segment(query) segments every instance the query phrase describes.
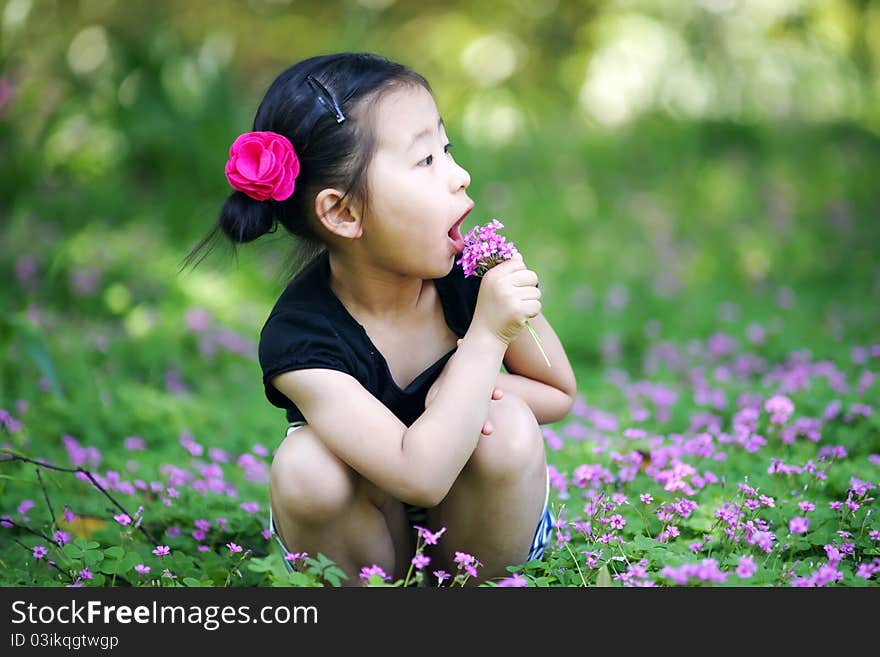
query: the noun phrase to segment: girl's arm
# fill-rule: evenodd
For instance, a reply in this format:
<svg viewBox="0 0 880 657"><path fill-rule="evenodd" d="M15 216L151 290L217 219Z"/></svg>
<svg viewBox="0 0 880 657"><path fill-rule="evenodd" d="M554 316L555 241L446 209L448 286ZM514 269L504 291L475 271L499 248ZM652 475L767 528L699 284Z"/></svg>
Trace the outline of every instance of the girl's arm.
<svg viewBox="0 0 880 657"><path fill-rule="evenodd" d="M539 314L529 322L543 340L543 347L553 367L548 368L530 333L524 330L508 347L504 357L504 364L509 373L499 372L493 399L501 398L497 391L507 391L520 397L529 405L539 424L547 424L561 420L570 412L575 400L577 389L575 377L563 348L555 333L543 315ZM456 354L448 362L426 395L425 408L432 403ZM484 426L484 434L491 434L491 426Z"/></svg>
<svg viewBox="0 0 880 657"><path fill-rule="evenodd" d="M508 374L500 373L498 387L518 395L530 406L539 424L546 424L561 420L571 411L577 394L577 382L564 348L552 327L541 313L528 321L541 340L543 349L551 364L549 368L529 331L523 331L508 347L503 362Z"/></svg>
<svg viewBox="0 0 880 657"><path fill-rule="evenodd" d="M559 421L567 416L574 404L575 396L560 390L552 386L521 375L499 372L497 387L505 392L517 395L525 401L532 411L539 425L548 424ZM542 360L542 364L546 369L546 364Z"/></svg>
<svg viewBox="0 0 880 657"><path fill-rule="evenodd" d="M448 364L445 378L447 385L440 387L430 407L408 427L351 375L334 370L318 368L288 371L275 377L270 382L299 408L314 433L334 454L371 482L398 499L417 506L434 507L444 499L476 447L484 423L507 344L489 331L472 326Z"/></svg>

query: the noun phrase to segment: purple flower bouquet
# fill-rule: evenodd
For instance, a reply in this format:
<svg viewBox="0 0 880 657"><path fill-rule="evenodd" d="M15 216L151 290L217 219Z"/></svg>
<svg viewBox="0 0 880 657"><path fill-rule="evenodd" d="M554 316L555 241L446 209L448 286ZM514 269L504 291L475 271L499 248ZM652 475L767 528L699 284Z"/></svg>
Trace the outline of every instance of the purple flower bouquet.
<svg viewBox="0 0 880 657"><path fill-rule="evenodd" d="M456 264L460 264L464 270L465 278L474 275L481 277L494 266L513 257L518 251L512 242L507 241L505 237L495 231L505 226L497 220L493 219L490 223L484 226L477 226L464 236L465 248ZM535 341L548 367L552 366L543 349L541 339L527 320L525 325Z"/></svg>

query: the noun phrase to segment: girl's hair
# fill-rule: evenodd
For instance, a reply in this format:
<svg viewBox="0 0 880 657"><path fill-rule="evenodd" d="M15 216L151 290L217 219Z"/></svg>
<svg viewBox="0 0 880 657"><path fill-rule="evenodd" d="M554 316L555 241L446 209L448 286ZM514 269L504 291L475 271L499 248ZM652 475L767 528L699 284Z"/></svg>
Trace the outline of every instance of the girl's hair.
<svg viewBox="0 0 880 657"><path fill-rule="evenodd" d="M300 242L291 267L291 275L309 263L302 261L320 255L326 248L316 229L314 200L317 193L328 186L345 190L340 202L348 196L365 211L369 207L367 191L367 171L376 149L374 109L378 100L391 90L406 86L421 86L431 92L430 86L424 77L404 66L377 55L368 53L337 53L308 58L283 71L271 84L258 108L253 124L253 131L273 131L286 137L293 145L300 162L300 169L292 196L283 201L258 201L239 191L232 191L222 206L216 226L187 254L181 269L187 267L199 252L222 231L231 242L234 255L236 243L247 243L276 230L279 223ZM323 84L339 105L346 119L338 124L336 114L321 102L306 80L309 74ZM212 245L194 266L213 250ZM217 170L222 176L222 162Z"/></svg>

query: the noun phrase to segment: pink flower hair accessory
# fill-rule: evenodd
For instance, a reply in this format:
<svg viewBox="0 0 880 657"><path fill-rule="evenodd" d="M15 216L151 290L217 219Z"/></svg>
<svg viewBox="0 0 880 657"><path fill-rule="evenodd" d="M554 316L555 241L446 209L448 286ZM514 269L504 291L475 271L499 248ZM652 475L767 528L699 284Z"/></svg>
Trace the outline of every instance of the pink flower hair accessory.
<svg viewBox="0 0 880 657"><path fill-rule="evenodd" d="M295 180L300 170L300 163L292 144L286 137L272 131L259 131L240 134L230 148L230 156L225 167L226 178L232 187L258 201L274 200L281 201L288 199L293 193L295 186Z"/></svg>

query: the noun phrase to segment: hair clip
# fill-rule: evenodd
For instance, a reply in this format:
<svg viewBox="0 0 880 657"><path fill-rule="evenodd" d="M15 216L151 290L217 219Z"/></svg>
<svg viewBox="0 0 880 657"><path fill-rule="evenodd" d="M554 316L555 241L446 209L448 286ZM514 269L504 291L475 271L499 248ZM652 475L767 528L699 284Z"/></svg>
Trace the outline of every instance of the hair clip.
<svg viewBox="0 0 880 657"><path fill-rule="evenodd" d="M306 78L307 82L316 94L319 102L329 111L335 114L337 123L343 123L346 118L343 114L337 102L331 93L326 88L323 84L310 74Z"/></svg>

